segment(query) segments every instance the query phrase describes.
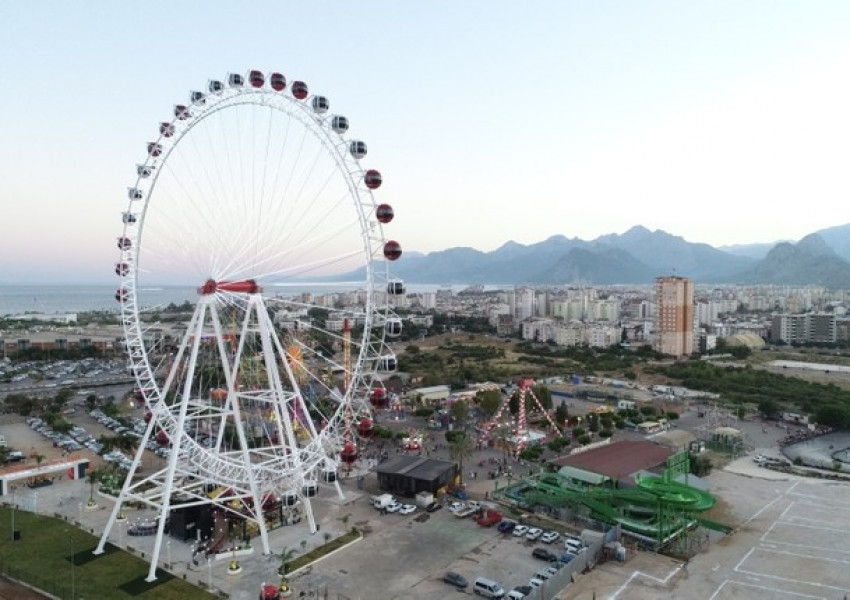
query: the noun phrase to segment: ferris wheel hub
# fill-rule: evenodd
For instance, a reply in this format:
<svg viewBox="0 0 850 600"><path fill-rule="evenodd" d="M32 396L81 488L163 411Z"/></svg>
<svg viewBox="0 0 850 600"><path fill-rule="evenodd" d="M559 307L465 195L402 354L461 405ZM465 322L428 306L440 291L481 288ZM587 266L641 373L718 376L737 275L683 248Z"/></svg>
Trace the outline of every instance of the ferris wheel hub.
<svg viewBox="0 0 850 600"><path fill-rule="evenodd" d="M261 293L263 290L256 281L251 279L242 281L222 281L218 282L212 279L208 279L202 287L198 288L199 295L208 295L216 293L217 291L238 293L253 294Z"/></svg>

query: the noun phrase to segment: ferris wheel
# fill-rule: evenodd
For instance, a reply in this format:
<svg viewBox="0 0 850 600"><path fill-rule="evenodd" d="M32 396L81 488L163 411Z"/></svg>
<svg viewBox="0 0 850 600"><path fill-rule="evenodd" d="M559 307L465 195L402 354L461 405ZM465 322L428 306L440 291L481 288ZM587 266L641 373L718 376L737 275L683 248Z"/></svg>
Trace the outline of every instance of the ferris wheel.
<svg viewBox="0 0 850 600"><path fill-rule="evenodd" d="M145 407L146 429L130 471L97 550L101 551L125 501L138 501L160 511L149 579L154 579L160 546L172 509L212 505L229 519L251 524L268 554L268 507L298 510L316 532L310 500L324 484L337 488L336 467L356 461L360 441L372 434L370 400L386 396L381 379L397 367L388 342L401 333L401 321L391 310L405 286L390 276L389 264L401 256L401 246L384 232L394 217L393 207L374 198L383 181L379 170L366 167L367 143L348 138L349 120L331 112L328 97L310 93L304 81L288 81L284 74L254 71L209 81L203 91L193 91L158 128L158 135L145 145L146 159L138 164L118 241L117 292L130 365L137 383L136 397ZM190 311L162 303L163 292L175 286L197 288L197 301ZM157 445L167 457L163 468L137 474L144 453Z"/></svg>

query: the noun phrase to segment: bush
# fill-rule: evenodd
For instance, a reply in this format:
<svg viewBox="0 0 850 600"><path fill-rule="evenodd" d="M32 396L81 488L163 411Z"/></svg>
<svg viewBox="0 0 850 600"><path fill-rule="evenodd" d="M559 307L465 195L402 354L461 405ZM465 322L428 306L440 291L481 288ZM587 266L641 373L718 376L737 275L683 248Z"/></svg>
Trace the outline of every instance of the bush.
<svg viewBox="0 0 850 600"><path fill-rule="evenodd" d="M466 432L461 430L454 430L452 431L446 431L445 434L446 441L451 444L457 441L466 437Z"/></svg>
<svg viewBox="0 0 850 600"><path fill-rule="evenodd" d="M582 445L586 445L591 443L592 439L590 435L586 434L584 434L578 438L578 442Z"/></svg>
<svg viewBox="0 0 850 600"><path fill-rule="evenodd" d="M434 408L423 407L422 408L418 408L414 411L414 415L418 417L430 417L434 412Z"/></svg>
<svg viewBox="0 0 850 600"><path fill-rule="evenodd" d="M598 434L600 438L609 438L613 435L613 431L609 429L603 429L603 430L598 433L600 434Z"/></svg>
<svg viewBox="0 0 850 600"><path fill-rule="evenodd" d="M666 418L669 420L675 420L679 419L679 413L673 411L670 411L666 412Z"/></svg>

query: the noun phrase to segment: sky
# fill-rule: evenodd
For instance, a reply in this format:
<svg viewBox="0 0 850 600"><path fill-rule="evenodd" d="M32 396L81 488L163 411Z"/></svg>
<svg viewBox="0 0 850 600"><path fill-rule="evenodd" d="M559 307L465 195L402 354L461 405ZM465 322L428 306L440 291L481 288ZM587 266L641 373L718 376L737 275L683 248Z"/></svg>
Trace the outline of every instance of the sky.
<svg viewBox="0 0 850 600"><path fill-rule="evenodd" d="M223 2L62 2L0 0L0 227L0 283L110 282L127 190L157 126L188 93L229 72L281 71L291 79L303 79L351 121L350 134L369 143L368 166L384 174L378 198L396 209L391 234L406 252L429 252L462 245L489 252L511 240L528 245L556 235L589 240L639 225L715 246L797 240L814 231L848 223L850 141L850 1L498 1Z"/></svg>

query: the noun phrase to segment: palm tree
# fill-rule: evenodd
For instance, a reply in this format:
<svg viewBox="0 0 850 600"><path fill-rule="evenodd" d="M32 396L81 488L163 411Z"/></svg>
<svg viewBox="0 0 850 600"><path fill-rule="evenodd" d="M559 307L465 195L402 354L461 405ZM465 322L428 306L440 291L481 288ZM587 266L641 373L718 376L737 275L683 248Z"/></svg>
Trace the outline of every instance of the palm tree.
<svg viewBox="0 0 850 600"><path fill-rule="evenodd" d="M475 446L471 437L467 435L456 436L453 441L449 443L449 455L452 460L458 461L459 465L459 482L463 482L463 467L464 459L472 456Z"/></svg>
<svg viewBox="0 0 850 600"><path fill-rule="evenodd" d="M284 577L288 570L288 563L291 561L293 556L297 553L297 549L291 548L283 547L279 556L281 560L281 565L278 571L278 574Z"/></svg>
<svg viewBox="0 0 850 600"><path fill-rule="evenodd" d="M99 482L101 478L102 474L100 470L96 469L93 469L87 473L87 478L90 484L90 498L88 502L88 506L94 506L96 503L93 497L94 488L95 484Z"/></svg>

